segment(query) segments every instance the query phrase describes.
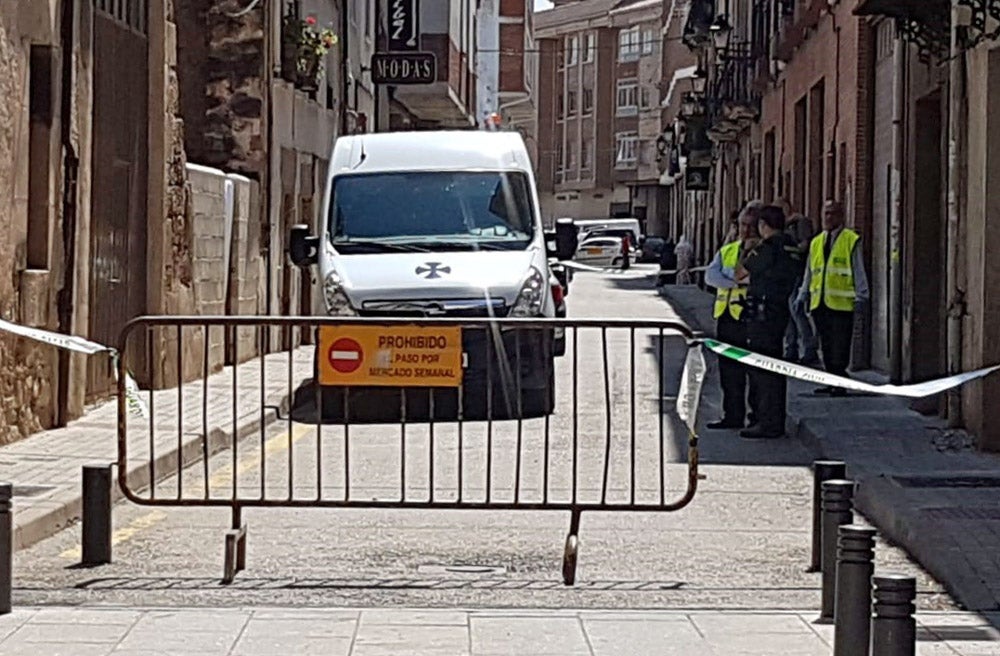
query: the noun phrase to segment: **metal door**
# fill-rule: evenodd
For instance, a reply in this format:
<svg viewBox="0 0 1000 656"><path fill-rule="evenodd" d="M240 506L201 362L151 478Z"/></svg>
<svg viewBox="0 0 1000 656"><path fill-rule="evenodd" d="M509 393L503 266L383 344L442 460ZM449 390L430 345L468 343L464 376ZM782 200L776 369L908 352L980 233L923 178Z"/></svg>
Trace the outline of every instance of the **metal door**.
<svg viewBox="0 0 1000 656"><path fill-rule="evenodd" d="M89 334L94 341L115 346L120 332L128 320L145 312L146 263L147 155L148 106L147 37L147 6L145 0L94 0L94 55L93 170ZM92 358L88 373L88 400L111 394L114 388L113 372L105 361Z"/></svg>

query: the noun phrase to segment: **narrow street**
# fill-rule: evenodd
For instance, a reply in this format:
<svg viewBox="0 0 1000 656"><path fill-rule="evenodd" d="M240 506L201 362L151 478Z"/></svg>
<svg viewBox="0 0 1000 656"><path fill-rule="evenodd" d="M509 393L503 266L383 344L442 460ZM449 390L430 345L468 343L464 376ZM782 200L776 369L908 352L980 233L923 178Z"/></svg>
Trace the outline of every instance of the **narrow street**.
<svg viewBox="0 0 1000 656"><path fill-rule="evenodd" d="M584 513L580 536L580 563L576 587L562 585L559 560L568 525L568 513L463 510L281 509L247 510L248 538L247 568L230 586L220 586L223 534L230 519L226 510L197 508L147 508L124 502L115 505L114 564L96 568L78 568L80 527L73 527L17 555L16 605L159 607L212 606L356 607L532 609L563 608L798 612L819 607L820 575L805 573L809 560L811 485L808 455L796 441L742 441L731 434L706 432L702 442L703 481L692 505L676 513ZM678 319L648 281L581 274L574 280L569 298L571 317ZM352 499L392 498L399 490L399 427L351 427ZM295 499L314 498L317 450L316 425L280 422L269 428L264 441L266 494L279 498L287 493L289 443L295 454ZM877 558L881 568L918 575L921 612L953 609L942 589L896 549L880 543ZM427 433L414 425L408 434L408 498L426 495ZM342 428L323 427L324 497L343 494L343 479L334 462L343 449ZM528 470L539 465L542 419L524 422L522 492L526 499L540 491ZM514 435L499 425L494 436L494 491L497 497L513 492L495 482L512 479ZM239 493L252 495L262 485L256 435L240 444ZM677 422L668 422L668 495L681 493L686 468ZM472 472L481 471L482 437L471 424L466 430L465 494L483 490ZM229 451L216 455L210 466L209 489L222 497L231 493L233 455ZM600 421L601 380L599 376L581 376L581 419ZM684 352L683 340L668 338L665 354L670 415ZM438 452L436 494L455 494L455 446ZM593 458L580 455L581 499L592 493L601 476ZM702 419L711 418L719 405L713 365L702 407ZM658 349L650 348L636 356L647 385L654 379ZM571 466L564 451L550 463L553 496ZM197 464L184 472L185 495L204 488L203 467ZM439 446L455 441L455 427L443 424L435 431ZM166 498L177 493L176 477L161 482L157 495ZM561 390L559 409L571 404L571 390ZM656 489L639 478L638 497ZM612 487L608 496L628 493L627 486ZM581 453L588 453L586 432L581 430ZM614 457L612 469L624 469L624 458ZM655 426L636 421L654 434Z"/></svg>

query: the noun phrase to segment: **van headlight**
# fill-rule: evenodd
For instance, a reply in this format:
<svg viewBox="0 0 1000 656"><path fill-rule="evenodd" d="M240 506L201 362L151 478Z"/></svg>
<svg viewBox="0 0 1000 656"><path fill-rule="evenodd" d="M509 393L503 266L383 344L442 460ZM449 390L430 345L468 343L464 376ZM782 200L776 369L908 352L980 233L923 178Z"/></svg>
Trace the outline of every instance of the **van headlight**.
<svg viewBox="0 0 1000 656"><path fill-rule="evenodd" d="M545 279L541 272L532 266L529 274L520 291L509 316L516 317L536 317L541 316L544 302L544 297L546 290Z"/></svg>
<svg viewBox="0 0 1000 656"><path fill-rule="evenodd" d="M323 289L324 298L328 315L333 316L353 316L357 314L343 288L342 280L336 273L330 272L324 280Z"/></svg>

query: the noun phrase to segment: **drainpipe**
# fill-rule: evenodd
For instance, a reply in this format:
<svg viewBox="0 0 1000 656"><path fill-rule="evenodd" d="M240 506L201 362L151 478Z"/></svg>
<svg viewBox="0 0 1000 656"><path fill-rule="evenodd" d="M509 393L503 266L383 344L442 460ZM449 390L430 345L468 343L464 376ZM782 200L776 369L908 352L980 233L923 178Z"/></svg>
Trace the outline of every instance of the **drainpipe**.
<svg viewBox="0 0 1000 656"><path fill-rule="evenodd" d="M890 375L893 383L902 382L903 362L903 281L901 256L903 220L905 208L901 176L905 164L906 150L906 125L907 51L901 35L897 32L895 36L893 58L894 70L893 99L893 136L894 150L891 176L890 243L890 288L889 292L890 304L889 312L890 326Z"/></svg>
<svg viewBox="0 0 1000 656"><path fill-rule="evenodd" d="M964 56L959 39L959 12L955 0L951 4L951 48L949 65L948 140L947 241L946 271L948 299L947 312L947 370L949 375L960 373L962 365L962 320L965 313L965 302L961 271L962 265L960 254L961 220L960 196L962 183L961 166L964 154L963 123L966 113L963 84ZM947 415L949 426L956 427L962 425L960 389L956 388L947 393Z"/></svg>

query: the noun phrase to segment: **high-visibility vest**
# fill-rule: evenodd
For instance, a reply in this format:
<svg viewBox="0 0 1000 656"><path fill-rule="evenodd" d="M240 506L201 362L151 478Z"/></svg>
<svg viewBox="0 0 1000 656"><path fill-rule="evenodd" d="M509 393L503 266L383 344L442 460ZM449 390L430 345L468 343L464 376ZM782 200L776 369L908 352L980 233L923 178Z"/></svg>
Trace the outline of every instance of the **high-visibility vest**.
<svg viewBox="0 0 1000 656"><path fill-rule="evenodd" d="M741 301L747 297L747 287L740 286L730 289L717 289L717 293L714 311L714 318L719 319L728 310L733 319L739 320L743 307L736 301ZM735 241L723 246L719 251L723 268L734 268L738 265L741 242Z"/></svg>
<svg viewBox="0 0 1000 656"><path fill-rule="evenodd" d="M853 251L860 238L856 232L845 228L841 232L832 246L829 258L824 260L824 248L828 233L822 232L812 240L810 247L810 307L813 311L820 306L821 301L828 309L840 311L854 311L855 291L852 264Z"/></svg>

